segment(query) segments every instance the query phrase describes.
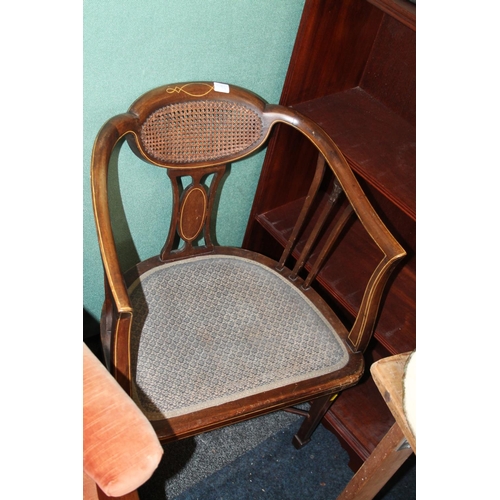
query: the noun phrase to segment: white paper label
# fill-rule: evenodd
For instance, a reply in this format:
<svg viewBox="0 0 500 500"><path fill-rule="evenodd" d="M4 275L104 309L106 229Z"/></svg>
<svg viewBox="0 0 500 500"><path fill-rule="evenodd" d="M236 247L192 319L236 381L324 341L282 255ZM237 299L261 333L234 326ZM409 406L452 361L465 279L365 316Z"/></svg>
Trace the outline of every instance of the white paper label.
<svg viewBox="0 0 500 500"><path fill-rule="evenodd" d="M229 85L221 83L215 82L214 83L214 90L217 92L228 93L230 92Z"/></svg>

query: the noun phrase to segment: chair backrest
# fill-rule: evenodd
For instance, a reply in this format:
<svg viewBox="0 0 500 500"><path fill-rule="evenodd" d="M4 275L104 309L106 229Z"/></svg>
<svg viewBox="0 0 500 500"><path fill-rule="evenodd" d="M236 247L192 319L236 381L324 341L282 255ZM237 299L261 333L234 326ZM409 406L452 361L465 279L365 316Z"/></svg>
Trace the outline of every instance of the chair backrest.
<svg viewBox="0 0 500 500"><path fill-rule="evenodd" d="M119 321L130 322L132 310L118 261L107 201L107 172L112 151L121 138L126 137L131 148L142 160L167 169L173 188L173 205L171 228L160 254L160 260L184 258L212 250L214 245L210 232L212 210L217 189L227 164L248 156L264 145L273 126L279 122L291 126L308 138L318 151L316 171L304 205L277 267L281 270L289 258L312 208L327 167L333 172L333 189L321 214L296 261L291 278L295 279L302 271L325 226L328 215L343 193L348 202L304 281L303 287L309 287L349 219L356 215L383 255L369 279L357 317L350 331L349 342L354 351L364 350L371 336L384 286L393 268L406 253L384 225L367 199L340 150L320 126L294 110L278 105L266 104L261 98L242 88L209 82L193 82L167 85L148 92L135 101L126 113L114 117L103 126L96 139L92 161L92 184L94 209L100 247L105 270L107 290ZM180 179L186 175L192 179L185 189ZM210 176L211 180L208 187L205 180Z"/></svg>

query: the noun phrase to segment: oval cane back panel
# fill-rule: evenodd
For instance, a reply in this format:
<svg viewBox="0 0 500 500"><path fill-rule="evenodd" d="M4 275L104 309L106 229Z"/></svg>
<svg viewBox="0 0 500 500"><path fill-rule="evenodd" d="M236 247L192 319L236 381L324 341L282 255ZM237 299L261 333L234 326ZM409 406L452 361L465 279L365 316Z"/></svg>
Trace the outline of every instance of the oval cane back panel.
<svg viewBox="0 0 500 500"><path fill-rule="evenodd" d="M258 146L263 134L263 124L260 116L253 110L243 105L233 102L218 100L203 100L199 101L187 101L168 105L157 110L148 117L142 127L140 137L143 149L153 160L168 164L175 164L192 163L222 160L249 151Z"/></svg>

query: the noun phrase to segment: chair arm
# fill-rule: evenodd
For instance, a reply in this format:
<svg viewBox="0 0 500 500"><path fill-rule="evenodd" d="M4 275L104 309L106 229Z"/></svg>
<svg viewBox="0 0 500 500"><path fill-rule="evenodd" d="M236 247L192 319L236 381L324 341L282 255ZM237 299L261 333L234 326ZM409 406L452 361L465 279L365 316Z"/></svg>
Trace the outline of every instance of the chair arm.
<svg viewBox="0 0 500 500"><path fill-rule="evenodd" d="M113 151L119 140L131 131L136 120L135 116L128 114L123 114L110 119L101 129L95 141L91 161L91 182L94 214L98 240L105 272L116 308L119 313L127 313L132 311L127 291L123 279L113 235L110 213L108 205L108 172L110 159Z"/></svg>
<svg viewBox="0 0 500 500"><path fill-rule="evenodd" d="M152 426L130 397L123 390L103 365L84 344L83 359L83 403L83 460L85 473L93 479L105 494L113 497L122 496L136 489L149 479L158 465L163 454L163 449Z"/></svg>

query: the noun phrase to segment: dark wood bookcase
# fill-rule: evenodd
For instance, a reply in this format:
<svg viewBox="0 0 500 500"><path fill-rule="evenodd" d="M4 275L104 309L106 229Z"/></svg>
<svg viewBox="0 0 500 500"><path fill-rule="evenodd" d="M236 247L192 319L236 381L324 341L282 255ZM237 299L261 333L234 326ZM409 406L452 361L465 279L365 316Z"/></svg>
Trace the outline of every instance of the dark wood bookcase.
<svg viewBox="0 0 500 500"><path fill-rule="evenodd" d="M372 341L366 353L367 369L362 383L340 394L322 423L338 436L351 458L350 465L354 470L367 458L392 424L393 418L370 377L369 367L372 362L383 357L415 349L416 208L415 187L416 131L415 127L416 25L416 7L405 0L306 0L280 102L297 109L320 124L339 146L380 216L409 254L394 273L384 298ZM290 127L279 126L271 137L243 245L247 248L278 258L296 217L300 199L304 196L316 162L313 150L304 138ZM359 306L367 274L377 261L377 251L355 222L348 230L319 277L317 287L334 309L349 323Z"/></svg>

